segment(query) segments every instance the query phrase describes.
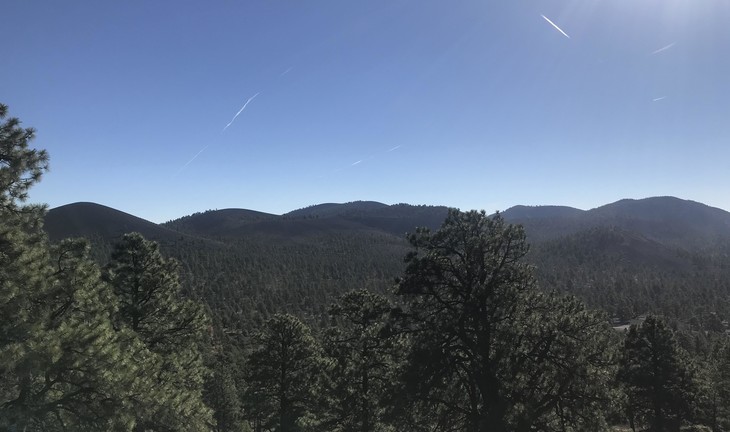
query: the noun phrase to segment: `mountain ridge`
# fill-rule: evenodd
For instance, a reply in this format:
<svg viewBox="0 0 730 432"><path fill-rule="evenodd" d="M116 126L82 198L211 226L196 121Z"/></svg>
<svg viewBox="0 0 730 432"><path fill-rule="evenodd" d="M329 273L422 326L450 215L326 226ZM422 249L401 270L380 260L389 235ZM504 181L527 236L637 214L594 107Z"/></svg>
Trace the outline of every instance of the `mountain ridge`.
<svg viewBox="0 0 730 432"><path fill-rule="evenodd" d="M164 253L179 260L186 285L211 304L228 324L244 330L246 323L259 322L283 305L302 304L301 315L309 318L327 316L321 306L350 289L365 288L386 293L404 269L403 259L412 249L405 236L419 227L438 229L449 211L442 206L387 205L375 202L355 202L342 204L328 203L277 215L243 209L225 209L196 213L159 225L99 204L79 203L51 209L46 216L46 229L52 242L65 237L87 236L97 259L105 263L112 246L125 231L137 231L158 242ZM502 212L507 222L523 224L531 249L526 259L535 266L537 278L545 289L568 292L623 318L648 311L652 304L681 310L681 303L690 301L690 287L703 287L706 298L718 300L730 292L724 281L730 280L730 213L695 202L667 196L638 200L622 200L587 211L564 206L516 206Z"/></svg>
<svg viewBox="0 0 730 432"><path fill-rule="evenodd" d="M49 210L46 219L46 228L52 241L71 236L100 236L108 239L115 238L128 231L137 231L154 240L169 241L187 236L218 241L249 236L309 237L337 232L379 232L403 238L406 233L414 231L418 227L437 229L446 216L448 208L444 206L397 204L389 205L373 201L355 201L346 203L323 203L291 211L282 215L277 215L241 208L201 211L159 225L116 209L99 204L84 202L74 203ZM696 250L730 241L730 212L693 201L667 196L638 199L624 199L588 210L583 210L567 206L513 206L500 213L509 222L524 225L530 242L537 243L558 239L602 226L619 228L667 246Z"/></svg>

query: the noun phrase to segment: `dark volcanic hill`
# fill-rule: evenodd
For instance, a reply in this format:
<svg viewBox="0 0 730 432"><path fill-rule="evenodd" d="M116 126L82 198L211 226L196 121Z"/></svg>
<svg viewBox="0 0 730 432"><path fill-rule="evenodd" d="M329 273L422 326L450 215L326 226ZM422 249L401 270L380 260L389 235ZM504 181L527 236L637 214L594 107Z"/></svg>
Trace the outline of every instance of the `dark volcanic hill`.
<svg viewBox="0 0 730 432"><path fill-rule="evenodd" d="M181 237L180 233L146 220L103 205L87 202L79 202L54 208L48 211L44 223L46 231L53 242L66 238L73 237L100 238L113 241L120 238L122 234L130 232L139 232L149 239L157 241L168 241Z"/></svg>

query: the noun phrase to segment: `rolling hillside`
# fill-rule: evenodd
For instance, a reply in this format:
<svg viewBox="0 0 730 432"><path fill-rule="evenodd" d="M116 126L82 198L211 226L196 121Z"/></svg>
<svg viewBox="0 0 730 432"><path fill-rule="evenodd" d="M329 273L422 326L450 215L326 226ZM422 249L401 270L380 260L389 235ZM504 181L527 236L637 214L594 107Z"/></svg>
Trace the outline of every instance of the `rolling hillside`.
<svg viewBox="0 0 730 432"><path fill-rule="evenodd" d="M107 207L90 203L79 203L52 209L46 217L46 228L53 241L70 235L90 238L101 260L122 233L135 230L160 243L164 253L179 259L190 294L204 299L228 327L246 327L245 322L259 321L275 311L291 310L314 321L321 319L328 303L336 296L351 289L365 287L386 293L403 270L403 258L409 249L404 235L419 226L438 228L448 209L436 206L387 205L375 202L356 202L343 204L323 204L301 209L280 216L243 209L227 209L198 213L159 225ZM730 265L730 213L701 204L671 197L660 197L637 200L623 200L587 211L561 206L516 206L501 213L510 222L524 225L532 248L528 257L535 265L539 283L546 289L574 293L594 306L606 309L610 314L625 317L651 310L690 314L681 307L696 302L695 297L700 292L706 308L730 312Z"/></svg>

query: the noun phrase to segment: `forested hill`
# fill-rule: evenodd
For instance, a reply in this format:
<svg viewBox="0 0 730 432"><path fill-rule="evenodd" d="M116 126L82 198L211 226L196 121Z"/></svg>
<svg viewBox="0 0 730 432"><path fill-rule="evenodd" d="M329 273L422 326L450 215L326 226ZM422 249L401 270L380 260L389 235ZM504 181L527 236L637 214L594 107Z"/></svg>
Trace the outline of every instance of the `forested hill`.
<svg viewBox="0 0 730 432"><path fill-rule="evenodd" d="M230 239L250 235L265 235L294 237L319 235L336 232L377 231L402 237L408 232L413 232L416 227L438 228L447 214L447 208L442 206L415 206L406 204L386 205L381 203L365 201L358 201L344 204L321 204L293 211L280 216L248 210L238 209L213 210L188 216L165 223L165 227L190 234L220 239Z"/></svg>
<svg viewBox="0 0 730 432"><path fill-rule="evenodd" d="M670 197L654 197L639 200L625 199L587 211L567 207L549 206L539 206L535 207L517 206L504 211L502 215L511 222L522 224L526 229L531 241L535 242L562 237L588 229L603 227L612 227L634 233L665 245L670 245L686 249L711 248L727 242L730 237L730 213L697 202Z"/></svg>
<svg viewBox="0 0 730 432"><path fill-rule="evenodd" d="M288 310L317 319L334 296L351 289L364 287L384 293L403 270L403 258L409 249L404 235L420 226L436 229L446 217L447 208L436 206L389 205L364 201L344 204L321 204L277 215L242 209L212 210L188 216L159 225L97 204L77 203L50 210L46 217L46 228L52 240L75 236L90 237L101 260L123 232L137 231L161 244L163 252L181 261L185 279L196 294L206 299L229 326L240 327L250 320L259 321L274 312ZM730 213L703 204L671 197L660 197L637 200L623 200L587 211L561 206L513 207L501 213L507 221L524 225L533 248L528 257L537 266L538 280L544 288L575 293L591 304L624 318L651 310L670 311L689 316L694 313L695 296L701 293L706 311L718 312L715 302L730 296L729 277Z"/></svg>
<svg viewBox="0 0 730 432"><path fill-rule="evenodd" d="M341 231L379 231L400 237L418 227L437 228L447 215L447 208L442 206L416 206L405 204L387 205L369 200L341 204L320 204L278 215L243 209L208 210L161 224L156 224L118 210L94 203L80 202L51 209L46 218L46 228L52 240L74 236L100 236L111 240L128 231L137 231L152 239L164 242L179 238L181 233L199 238L230 239L250 235L308 236ZM730 240L730 213L697 202L670 197L656 197L637 200L625 199L590 210L583 210L562 206L514 206L500 213L507 221L523 225L532 243L539 243L572 235L584 231L607 227L628 232L658 243L683 249L713 248Z"/></svg>

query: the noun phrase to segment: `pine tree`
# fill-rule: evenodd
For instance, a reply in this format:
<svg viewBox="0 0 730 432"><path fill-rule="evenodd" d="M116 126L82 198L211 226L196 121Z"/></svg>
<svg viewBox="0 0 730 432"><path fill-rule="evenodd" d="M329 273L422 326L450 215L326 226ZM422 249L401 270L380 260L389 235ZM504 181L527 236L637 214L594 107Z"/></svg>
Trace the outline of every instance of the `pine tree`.
<svg viewBox="0 0 730 432"><path fill-rule="evenodd" d="M701 388L700 393L704 400L704 416L713 431L723 431L730 430L730 343L726 340L721 340L716 345L713 351L705 364L703 379L704 386Z"/></svg>
<svg viewBox="0 0 730 432"><path fill-rule="evenodd" d="M322 363L320 350L308 327L294 316L277 314L268 321L265 326L254 338L256 345L248 357L246 369L247 388L245 392L246 412L252 423L255 432L270 430L278 432L292 432L312 429L316 420L314 410L317 405L317 391L321 379Z"/></svg>
<svg viewBox="0 0 730 432"><path fill-rule="evenodd" d="M325 353L330 361L328 372L330 385L330 404L328 430L354 432L358 431L366 432L383 430L385 419L384 399L391 387L396 365L395 350L399 339L390 331L389 318L392 307L386 297L364 290L359 290L346 293L330 308L329 313L333 320L333 324L326 332L323 345Z"/></svg>
<svg viewBox="0 0 730 432"><path fill-rule="evenodd" d="M145 371L148 377L154 377L157 387L156 396L153 400L140 394L138 402L139 428L168 428L193 431L204 430L213 424L212 413L202 400L204 380L209 371L204 367L201 345L208 328L208 323L201 304L181 298L176 262L161 255L158 244L147 240L137 233L125 234L120 243L116 245L104 276L113 288L119 303L116 319L118 328L127 328L143 342L150 355Z"/></svg>
<svg viewBox="0 0 730 432"><path fill-rule="evenodd" d="M7 388L8 380L15 381L8 375L27 349L27 343L33 334L42 330L43 318L49 313L43 306L42 300L50 288L48 284L50 272L48 250L44 247L45 237L41 229L44 209L39 206L26 206L22 203L27 197L28 190L40 177L47 168L47 153L27 148L33 138L34 130L22 128L18 119L10 118L0 123L0 372ZM7 117L7 106L0 104L0 121Z"/></svg>
<svg viewBox="0 0 730 432"><path fill-rule="evenodd" d="M631 423L646 423L651 431L679 431L684 421L688 420L692 413L696 390L692 368L687 355L677 344L673 332L661 318L650 316L639 326L633 325L626 336L619 372L619 380L624 384L627 397L627 412Z"/></svg>
<svg viewBox="0 0 730 432"><path fill-rule="evenodd" d="M233 362L229 360L223 355L216 355L216 358L212 361L211 374L205 384L205 401L214 411L214 417L216 424L214 431L219 432L239 432L250 431L244 419L243 407L240 397L240 392L234 376L234 372L238 366Z"/></svg>
<svg viewBox="0 0 730 432"><path fill-rule="evenodd" d="M116 310L116 302L110 287L101 280L100 268L89 258L89 246L84 240L67 240L52 248L54 285L46 300L49 306L49 315L42 343L36 347L37 351L46 350L51 361L38 366L43 370L42 388L34 396L38 402L42 401L45 407L61 425L79 430L130 429L134 423L134 413L129 403L135 392L148 393L153 383L142 379L140 365L147 352L138 339L114 328L112 318Z"/></svg>
<svg viewBox="0 0 730 432"><path fill-rule="evenodd" d="M434 233L421 229L409 239L416 250L406 258L407 268L397 287L397 294L406 302L402 315L403 331L410 335L411 346L403 376L403 413L419 413L423 418L414 420L434 430L493 431L562 430L569 429L598 430L607 428L602 411L609 401L608 381L613 360L609 342L611 331L604 316L587 310L576 300L537 292L531 268L522 261L528 249L523 229L507 225L499 215L489 218L482 212L463 213L452 209L440 230Z"/></svg>
<svg viewBox="0 0 730 432"><path fill-rule="evenodd" d="M48 154L43 150L29 149L29 144L34 138L35 130L31 128L22 128L17 118L6 118L8 109L6 105L0 104L0 120L4 120L0 127L0 207L6 210L17 211L29 211L34 208L22 208L18 205L27 199L29 189L40 180L43 174L48 168Z"/></svg>
<svg viewBox="0 0 730 432"><path fill-rule="evenodd" d="M22 129L15 118L0 124L0 383L0 427L12 430L85 430L130 429L133 420L125 406L126 395L139 386L125 346L121 345L111 322L113 303L108 287L99 281L99 269L88 259L86 243L78 241L69 241L51 249L42 230L43 207L21 205L30 187L48 166L45 152L27 149L33 134L32 129ZM6 107L0 104L0 117L6 116Z"/></svg>

